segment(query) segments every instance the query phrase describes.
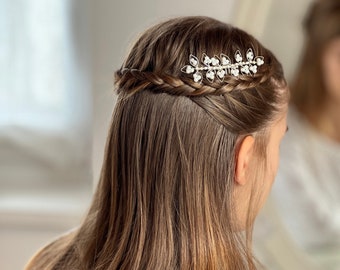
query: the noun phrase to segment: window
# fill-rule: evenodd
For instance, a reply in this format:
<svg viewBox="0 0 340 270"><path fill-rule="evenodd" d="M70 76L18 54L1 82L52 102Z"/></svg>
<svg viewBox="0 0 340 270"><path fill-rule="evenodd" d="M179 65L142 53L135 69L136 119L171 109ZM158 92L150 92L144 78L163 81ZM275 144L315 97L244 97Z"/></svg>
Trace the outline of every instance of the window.
<svg viewBox="0 0 340 270"><path fill-rule="evenodd" d="M70 197L85 190L90 190L91 182L91 121L90 80L88 75L89 59L86 53L86 32L76 33L72 1L62 0L33 0L29 1L21 0L14 1L2 1L0 11L0 196L0 206L6 205L12 201L22 201L23 206L28 197L36 199L41 196L50 197L52 192L55 196L66 195L65 191L70 190Z"/></svg>

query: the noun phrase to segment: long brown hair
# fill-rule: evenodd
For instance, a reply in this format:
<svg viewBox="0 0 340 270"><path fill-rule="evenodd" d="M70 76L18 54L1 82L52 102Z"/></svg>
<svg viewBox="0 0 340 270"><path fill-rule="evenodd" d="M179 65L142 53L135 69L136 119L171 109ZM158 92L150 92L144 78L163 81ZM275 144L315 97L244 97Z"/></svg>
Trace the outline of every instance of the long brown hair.
<svg viewBox="0 0 340 270"><path fill-rule="evenodd" d="M267 128L287 101L287 92L281 66L273 54L251 36L239 29L207 17L185 17L169 20L159 24L146 31L136 42L121 69L116 72L115 79L118 96L107 141L105 158L99 184L90 210L84 222L79 229L44 248L32 261L27 269L132 269L256 269L250 246L252 226L255 214L255 207L249 206L245 238L235 229L236 207L232 194L234 189L236 156L239 143L245 135L252 134L255 138L257 161L257 170L265 170L266 160ZM225 81L195 83L190 76L181 72L181 67L188 63L190 53L199 56L204 52L210 55L222 53L233 56L237 49L245 53L250 47L256 55L264 56L265 63L255 75L226 76ZM255 170L254 177L261 177Z"/></svg>
<svg viewBox="0 0 340 270"><path fill-rule="evenodd" d="M310 7L307 13L303 24L305 32L305 43L302 52L301 58L291 85L291 101L301 113L307 117L311 122L315 121L315 114L324 106L325 98L327 97L321 62L324 51L330 41L340 36L340 0L316 0Z"/></svg>

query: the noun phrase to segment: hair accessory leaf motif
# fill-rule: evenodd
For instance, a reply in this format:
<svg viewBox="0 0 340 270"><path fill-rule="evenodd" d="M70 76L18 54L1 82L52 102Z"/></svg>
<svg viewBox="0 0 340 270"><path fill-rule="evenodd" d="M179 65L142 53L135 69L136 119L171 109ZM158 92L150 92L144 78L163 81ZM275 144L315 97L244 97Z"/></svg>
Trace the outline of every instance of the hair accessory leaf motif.
<svg viewBox="0 0 340 270"><path fill-rule="evenodd" d="M202 83L203 79L203 73L205 73L205 77L210 83L214 82L216 76L220 82L224 81L225 76L229 75L237 77L241 74L246 75L252 75L256 73L258 67L264 64L264 56L255 56L251 48L248 48L246 55L246 61L243 61L243 58L239 50L236 51L234 57L236 62L232 63L229 57L221 52L220 57L216 56L210 57L203 53L201 60L202 66L199 60L195 55L190 54L189 59L189 65L182 67L181 71L187 74L193 74L193 78L194 82L198 83Z"/></svg>

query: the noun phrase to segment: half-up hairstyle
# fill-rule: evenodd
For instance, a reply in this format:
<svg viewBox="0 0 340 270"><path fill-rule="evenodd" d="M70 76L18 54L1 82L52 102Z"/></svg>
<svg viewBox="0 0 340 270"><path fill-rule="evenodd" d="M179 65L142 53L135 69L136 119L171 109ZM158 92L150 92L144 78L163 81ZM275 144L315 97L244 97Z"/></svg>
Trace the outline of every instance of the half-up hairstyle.
<svg viewBox="0 0 340 270"><path fill-rule="evenodd" d="M286 103L288 94L281 65L270 51L263 47L256 39L239 29L207 17L184 17L166 21L147 30L136 42L121 68L115 74L115 84L118 96L107 141L105 158L99 184L90 210L82 226L70 235L56 241L39 253L28 269L34 269L34 266L44 265L43 269L144 269L224 269L235 270L256 269L256 262L251 253L251 234L257 199L255 186L248 212L246 234L240 233L235 225L237 205L232 197L235 184L235 170L238 147L245 136L252 135L255 139L256 165L254 176L259 187L266 167L266 149L269 125L275 121ZM232 57L237 50L244 54L250 47L255 55L264 56L264 63L254 75L226 76L223 81L195 83L189 75L180 71L188 63L189 55L217 55L223 53Z"/></svg>

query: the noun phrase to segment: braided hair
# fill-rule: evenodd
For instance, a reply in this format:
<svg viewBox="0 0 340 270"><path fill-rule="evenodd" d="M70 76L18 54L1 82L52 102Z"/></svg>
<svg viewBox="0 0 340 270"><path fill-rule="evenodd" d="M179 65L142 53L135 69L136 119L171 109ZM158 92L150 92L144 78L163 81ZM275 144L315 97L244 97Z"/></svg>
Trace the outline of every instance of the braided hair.
<svg viewBox="0 0 340 270"><path fill-rule="evenodd" d="M28 269L92 269L96 270L113 269L186 269L204 270L208 269L253 270L257 268L251 249L251 231L256 212L256 189L252 193L248 207L245 238L237 232L237 206L234 199L236 160L240 142L246 135L255 137L254 158L256 164L252 173L258 185L266 165L267 128L287 102L288 93L281 65L270 51L263 47L256 39L239 29L208 17L184 17L168 20L147 30L137 41L122 66L115 74L115 83L118 96L109 133L101 176L90 211L79 229L47 246L33 259ZM264 63L254 75L225 76L223 81L209 81L205 78L200 84L181 71L190 55L217 55L221 53L231 56L238 50L244 53L250 47L255 55L264 56Z"/></svg>
<svg viewBox="0 0 340 270"><path fill-rule="evenodd" d="M264 126L267 121L275 114L278 101L283 94L278 89L285 89L286 83L281 65L272 53L261 45L256 39L243 31L232 26L207 17L187 17L171 20L153 27L144 33L135 44L123 65L115 74L115 83L118 94L125 96L130 96L141 91L150 91L154 93L164 93L177 96L185 96L200 106L216 119L230 130L240 134L253 132ZM245 53L248 48L252 48L255 54L263 56L265 61L256 74L234 76L229 74L221 81L217 80L210 82L205 78L202 83L198 83L181 71L181 67L185 65L190 54L199 55L206 53L213 56L222 53L232 56L238 50ZM230 119L238 120L230 123ZM219 117L222 113L225 117Z"/></svg>

